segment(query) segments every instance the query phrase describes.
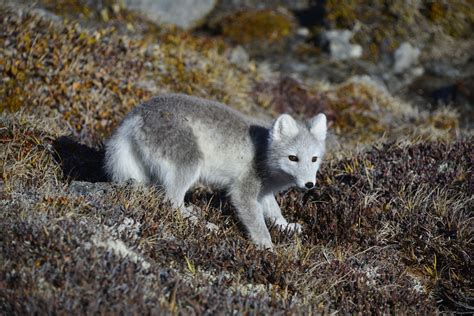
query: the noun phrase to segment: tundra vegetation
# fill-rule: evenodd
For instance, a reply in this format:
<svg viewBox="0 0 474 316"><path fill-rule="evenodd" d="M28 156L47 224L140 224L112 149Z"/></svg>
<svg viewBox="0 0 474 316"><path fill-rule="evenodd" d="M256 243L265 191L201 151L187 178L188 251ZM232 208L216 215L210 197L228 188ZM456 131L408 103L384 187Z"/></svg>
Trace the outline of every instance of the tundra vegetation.
<svg viewBox="0 0 474 316"><path fill-rule="evenodd" d="M95 11L80 1L65 0L60 7L43 0L33 5L0 4L0 171L0 310L2 314L183 313L266 313L270 314L387 312L432 314L441 311L473 311L474 193L472 128L460 124L459 114L454 107L421 108L395 97L369 78L353 77L338 84L287 77L252 59L236 65L228 60L235 44L219 37L178 30L170 26L158 26L112 2ZM108 183L101 169L103 154L102 142L128 110L153 95L165 92L181 92L220 101L250 115L268 118L284 111L303 119L322 111L328 115L331 133L326 160L318 176L316 189L303 193L294 189L277 196L287 220L303 225L302 235L292 235L271 228L274 252L259 250L246 238L224 193L198 187L187 199L201 208L204 219L220 226L217 232L208 231L203 223L194 225L181 218L162 198L158 188ZM229 18L222 32L235 41L246 42L253 36L273 42L293 31L295 20L285 20L285 14L263 10L252 13L241 12ZM463 37L465 30L446 21L455 9L443 11L435 2L422 12L451 34ZM332 11L331 23L346 25L357 8L341 5ZM234 29L249 21L262 24L262 29ZM275 25L283 27L278 31L264 31ZM379 54L376 46L366 53ZM266 21L256 22L264 14Z"/></svg>

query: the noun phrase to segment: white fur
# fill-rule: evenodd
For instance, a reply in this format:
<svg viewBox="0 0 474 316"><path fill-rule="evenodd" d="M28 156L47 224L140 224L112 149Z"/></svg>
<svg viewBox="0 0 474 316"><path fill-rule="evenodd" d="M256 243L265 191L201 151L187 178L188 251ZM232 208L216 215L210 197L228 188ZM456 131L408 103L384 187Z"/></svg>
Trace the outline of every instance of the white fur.
<svg viewBox="0 0 474 316"><path fill-rule="evenodd" d="M321 113L317 115L310 120L310 126L311 124L310 130L315 137L322 142L324 142L326 138L327 130L327 120L325 115Z"/></svg>
<svg viewBox="0 0 474 316"><path fill-rule="evenodd" d="M132 179L140 183L151 183L163 186L167 199L187 218L195 222L199 217L199 211L191 205L184 206L184 195L195 183L200 182L227 190L241 222L246 227L253 242L264 248L272 248L272 244L265 220L283 230L300 232L302 228L298 223L288 223L282 214L274 195L277 192L295 186L305 189L315 185L317 172L325 152L326 118L322 113L305 123L297 121L287 114L280 115L271 126L257 122L240 114L220 103L183 95L164 95L140 106L128 115L106 144L106 170L113 181L121 182ZM299 161L291 161L288 156L296 156ZM209 222L207 226L213 230L217 227ZM257 166L263 170L256 170Z"/></svg>
<svg viewBox="0 0 474 316"><path fill-rule="evenodd" d="M309 129L310 133L303 133L304 128L288 115L284 114L275 120L271 131L272 139L270 150L276 147L276 156L271 155L270 162L273 166L273 168L281 170L287 175L294 179L293 183L287 182L288 186L279 188L281 190L285 189L292 185L305 189L307 183L316 183L316 174L319 168L325 152L325 140L327 131L326 118L325 114L319 114L308 121ZM298 161L290 161L289 155L298 157ZM317 156L317 161L313 163L312 158Z"/></svg>
<svg viewBox="0 0 474 316"><path fill-rule="evenodd" d="M299 130L296 122L290 115L286 114L282 114L274 121L271 135L274 140L280 140L284 138L289 138L293 137L297 135Z"/></svg>
<svg viewBox="0 0 474 316"><path fill-rule="evenodd" d="M117 129L117 134L107 143L107 151L114 154L108 156L111 157L106 160L106 168L111 176L113 181L118 182L123 182L132 179L139 183L149 183L149 180L143 164L139 158L137 151L133 148L133 144L131 139L132 135L131 134L138 122L138 119L134 118L124 122L124 124Z"/></svg>

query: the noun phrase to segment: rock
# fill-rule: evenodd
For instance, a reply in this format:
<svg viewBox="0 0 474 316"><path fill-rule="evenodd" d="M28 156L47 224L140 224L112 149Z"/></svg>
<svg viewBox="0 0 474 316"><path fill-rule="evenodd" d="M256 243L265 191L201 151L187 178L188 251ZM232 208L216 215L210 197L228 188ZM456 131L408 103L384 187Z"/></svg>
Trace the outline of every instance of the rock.
<svg viewBox="0 0 474 316"><path fill-rule="evenodd" d="M353 36L353 32L349 30L331 30L323 32L322 37L323 45L327 46L332 59L339 60L344 60L354 58L358 58L362 56L362 47L357 44L351 44L350 41Z"/></svg>
<svg viewBox="0 0 474 316"><path fill-rule="evenodd" d="M418 63L418 59L421 52L419 48L413 47L409 42L403 42L400 46L394 53L394 62L393 71L398 74L403 72L410 68Z"/></svg>
<svg viewBox="0 0 474 316"><path fill-rule="evenodd" d="M106 193L111 187L110 183L102 183L100 182L94 183L82 181L72 181L69 187L70 192L76 195L86 196L87 195L102 195Z"/></svg>
<svg viewBox="0 0 474 316"><path fill-rule="evenodd" d="M60 22L62 21L61 17L57 15L50 11L40 8L34 8L33 10L32 8L32 13L42 19L56 22Z"/></svg>
<svg viewBox="0 0 474 316"><path fill-rule="evenodd" d="M305 27L301 27L297 29L296 32L297 35L302 37L307 38L311 35L311 33L309 29Z"/></svg>
<svg viewBox="0 0 474 316"><path fill-rule="evenodd" d="M216 4L217 0L182 0L178 1L170 0L127 0L125 1L127 8L138 11L153 21L158 23L173 24L184 29L189 29L198 25L209 14Z"/></svg>
<svg viewBox="0 0 474 316"><path fill-rule="evenodd" d="M381 93L385 94L386 97L390 97L390 93L383 81L380 78L374 77L367 75L357 75L349 78L349 82L361 84L368 86L370 86L374 89L378 90Z"/></svg>
<svg viewBox="0 0 474 316"><path fill-rule="evenodd" d="M249 56L245 49L241 46L239 45L230 51L229 61L236 66L241 69L244 69L248 67L249 60Z"/></svg>
<svg viewBox="0 0 474 316"><path fill-rule="evenodd" d="M418 77L424 74L424 68L422 66L418 66L418 67L413 68L411 71L412 76L414 77Z"/></svg>
<svg viewBox="0 0 474 316"><path fill-rule="evenodd" d="M430 74L441 77L447 77L454 78L461 77L462 74L461 71L456 68L448 63L441 61L437 60L433 62L432 62L427 65L427 69Z"/></svg>
<svg viewBox="0 0 474 316"><path fill-rule="evenodd" d="M384 80L386 85L392 93L398 93L403 91L425 73L425 68L419 64L418 58L421 52L419 48L413 46L407 42L403 42L393 54L393 63L391 67L389 63L384 63L384 67L379 74Z"/></svg>

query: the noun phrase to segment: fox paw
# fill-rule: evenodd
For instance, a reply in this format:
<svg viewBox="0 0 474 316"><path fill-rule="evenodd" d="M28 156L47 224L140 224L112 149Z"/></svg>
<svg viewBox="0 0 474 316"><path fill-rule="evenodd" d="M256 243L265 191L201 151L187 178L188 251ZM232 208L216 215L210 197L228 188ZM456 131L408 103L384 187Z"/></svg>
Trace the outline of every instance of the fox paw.
<svg viewBox="0 0 474 316"><path fill-rule="evenodd" d="M301 234L302 230L302 226L300 224L296 223L289 223L285 224L279 224L278 226L281 231L286 231L290 233L294 233Z"/></svg>
<svg viewBox="0 0 474 316"><path fill-rule="evenodd" d="M300 224L296 223L289 223L287 226L287 228L289 231L294 232L300 234L302 233L302 226Z"/></svg>
<svg viewBox="0 0 474 316"><path fill-rule="evenodd" d="M254 240L254 242L256 245L258 249L262 250L266 250L273 251L273 245L271 241L272 240L263 239L261 240L257 240L259 241Z"/></svg>

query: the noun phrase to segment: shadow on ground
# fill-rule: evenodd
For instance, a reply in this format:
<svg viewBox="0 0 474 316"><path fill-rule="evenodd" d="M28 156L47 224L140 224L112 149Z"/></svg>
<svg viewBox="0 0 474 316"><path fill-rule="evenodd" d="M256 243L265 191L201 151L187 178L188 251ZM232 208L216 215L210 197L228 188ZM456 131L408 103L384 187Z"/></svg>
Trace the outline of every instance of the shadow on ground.
<svg viewBox="0 0 474 316"><path fill-rule="evenodd" d="M71 180L94 182L104 182L109 181L103 167L104 163L105 151L104 147L96 148L92 148L80 143L73 138L68 136L62 136L53 141L53 147L55 151L54 158L60 165L65 177Z"/></svg>

